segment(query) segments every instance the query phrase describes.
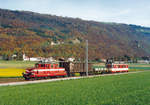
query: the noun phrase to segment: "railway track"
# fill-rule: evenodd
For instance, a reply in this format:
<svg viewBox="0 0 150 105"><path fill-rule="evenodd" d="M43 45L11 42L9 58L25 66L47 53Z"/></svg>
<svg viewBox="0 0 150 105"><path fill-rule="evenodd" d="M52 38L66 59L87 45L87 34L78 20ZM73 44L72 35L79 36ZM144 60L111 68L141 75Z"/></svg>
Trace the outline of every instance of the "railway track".
<svg viewBox="0 0 150 105"><path fill-rule="evenodd" d="M134 73L147 72L149 71L135 71L137 72L133 72L119 73L109 74L97 75L93 75L86 77L88 76L84 76L80 77L82 76L78 77L70 77L62 78L48 79L40 80L28 81L24 81L18 82L20 81L16 82L2 83L0 83L0 86L11 86L20 85L33 84L37 83L52 82L56 81L69 80L80 79L85 78L89 78L103 76L107 76L118 75L122 75Z"/></svg>

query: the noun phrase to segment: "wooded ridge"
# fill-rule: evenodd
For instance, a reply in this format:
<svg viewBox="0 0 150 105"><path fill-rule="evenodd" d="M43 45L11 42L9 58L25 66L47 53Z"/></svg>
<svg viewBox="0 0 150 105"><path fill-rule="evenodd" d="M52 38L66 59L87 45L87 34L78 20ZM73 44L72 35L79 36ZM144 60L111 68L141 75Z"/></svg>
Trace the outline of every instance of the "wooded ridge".
<svg viewBox="0 0 150 105"><path fill-rule="evenodd" d="M74 57L83 59L85 56L85 40L88 39L89 43L89 59L102 58L106 58L126 55L131 56L150 56L150 28L133 25L122 24L114 23L109 23L92 21L88 21L77 18L73 18L56 16L52 15L36 13L27 11L15 11L3 9L0 9L0 55L8 57L12 55L12 54L16 54L20 56L24 53L29 56L40 56L47 57L51 56L56 57Z"/></svg>

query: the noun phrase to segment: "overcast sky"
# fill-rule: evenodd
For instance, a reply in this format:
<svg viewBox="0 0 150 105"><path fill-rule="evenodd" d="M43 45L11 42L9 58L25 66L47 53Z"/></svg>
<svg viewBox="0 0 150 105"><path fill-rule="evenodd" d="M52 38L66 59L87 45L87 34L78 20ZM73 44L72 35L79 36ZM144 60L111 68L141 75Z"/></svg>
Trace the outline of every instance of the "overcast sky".
<svg viewBox="0 0 150 105"><path fill-rule="evenodd" d="M63 16L72 17L76 18L76 17L87 20L93 20L103 22L114 22L121 23L134 24L139 25L146 26L150 27L150 0L0 0L0 8L4 9L19 10L31 11L40 13L53 14L51 15Z"/></svg>

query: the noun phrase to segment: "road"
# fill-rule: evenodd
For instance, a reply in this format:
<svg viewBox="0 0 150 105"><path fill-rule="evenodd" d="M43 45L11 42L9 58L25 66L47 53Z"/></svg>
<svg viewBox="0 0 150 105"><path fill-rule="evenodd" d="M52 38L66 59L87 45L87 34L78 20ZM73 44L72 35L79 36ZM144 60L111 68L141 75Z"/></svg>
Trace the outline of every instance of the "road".
<svg viewBox="0 0 150 105"><path fill-rule="evenodd" d="M68 80L79 79L86 78L90 78L102 76L107 76L118 75L122 75L134 73L147 72L145 71L135 71L137 72L132 72L120 73L110 74L96 75L89 76L87 77L88 76L78 77L73 77L59 78L52 79L40 80L29 81L15 82L5 83L1 83L0 86L11 86L20 85L33 84L38 83L51 82L57 81Z"/></svg>

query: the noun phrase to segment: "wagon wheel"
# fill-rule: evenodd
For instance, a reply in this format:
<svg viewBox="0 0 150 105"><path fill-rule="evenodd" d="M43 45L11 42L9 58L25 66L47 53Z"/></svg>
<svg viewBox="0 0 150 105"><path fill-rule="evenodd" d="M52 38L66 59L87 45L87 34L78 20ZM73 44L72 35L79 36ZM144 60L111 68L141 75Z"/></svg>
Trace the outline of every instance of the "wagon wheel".
<svg viewBox="0 0 150 105"><path fill-rule="evenodd" d="M34 78L29 79L32 80L32 81L36 79Z"/></svg>
<svg viewBox="0 0 150 105"><path fill-rule="evenodd" d="M25 77L25 80L30 80L30 78L29 77Z"/></svg>

